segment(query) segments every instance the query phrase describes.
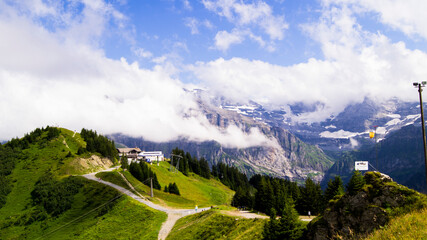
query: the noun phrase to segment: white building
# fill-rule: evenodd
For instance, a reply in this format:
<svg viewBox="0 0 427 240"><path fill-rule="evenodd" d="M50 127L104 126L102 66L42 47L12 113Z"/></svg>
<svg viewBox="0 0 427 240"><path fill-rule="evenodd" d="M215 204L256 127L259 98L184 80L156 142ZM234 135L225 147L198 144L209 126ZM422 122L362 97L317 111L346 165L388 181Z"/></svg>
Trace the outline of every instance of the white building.
<svg viewBox="0 0 427 240"><path fill-rule="evenodd" d="M161 151L157 151L147 152L143 151L139 153L138 154L138 159L143 159L145 158L147 162L151 162L162 161L164 160L164 155Z"/></svg>

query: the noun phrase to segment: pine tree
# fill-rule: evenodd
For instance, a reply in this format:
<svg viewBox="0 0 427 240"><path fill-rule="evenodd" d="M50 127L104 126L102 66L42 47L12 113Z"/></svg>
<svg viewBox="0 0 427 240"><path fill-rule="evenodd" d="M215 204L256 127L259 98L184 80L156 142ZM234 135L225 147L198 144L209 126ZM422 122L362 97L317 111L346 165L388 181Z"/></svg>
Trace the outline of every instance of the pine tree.
<svg viewBox="0 0 427 240"><path fill-rule="evenodd" d="M129 167L128 159L126 155L123 155L121 158L121 164L122 162L121 168L124 169L128 169Z"/></svg>
<svg viewBox="0 0 427 240"><path fill-rule="evenodd" d="M297 212L294 207L292 199L288 198L285 201L284 209L282 210L283 214L280 220L276 220L276 212L274 208L269 212L271 212L270 217L270 221L266 225L264 229L263 236L264 239L272 240L291 239L291 240L296 239L301 239L304 229L303 225L299 219L299 216Z"/></svg>
<svg viewBox="0 0 427 240"><path fill-rule="evenodd" d="M309 210L312 214L317 214L321 212L323 208L323 200L322 191L320 185L321 184L316 184L311 178L307 178L305 182L305 186L300 188L301 194L299 199L298 200L297 204L298 209L301 214L307 214Z"/></svg>
<svg viewBox="0 0 427 240"><path fill-rule="evenodd" d="M288 198L286 202L285 206L283 210L283 214L279 222L279 228L278 239L289 239L291 240L296 239L300 239L302 236L304 228L301 221L299 220L299 216L297 212L294 207L292 200Z"/></svg>
<svg viewBox="0 0 427 240"><path fill-rule="evenodd" d="M350 195L354 195L362 189L365 184L365 181L363 176L360 171L355 171L352 176L348 184L347 185L347 191Z"/></svg>
<svg viewBox="0 0 427 240"><path fill-rule="evenodd" d="M156 190L161 190L161 186L159 182L158 181L157 176L154 172L153 174L153 188L158 189Z"/></svg>
<svg viewBox="0 0 427 240"><path fill-rule="evenodd" d="M333 180L331 178L329 181L325 190L325 202L328 203L329 201L330 200L334 198L335 196L344 194L344 191L343 182L340 176L336 176Z"/></svg>

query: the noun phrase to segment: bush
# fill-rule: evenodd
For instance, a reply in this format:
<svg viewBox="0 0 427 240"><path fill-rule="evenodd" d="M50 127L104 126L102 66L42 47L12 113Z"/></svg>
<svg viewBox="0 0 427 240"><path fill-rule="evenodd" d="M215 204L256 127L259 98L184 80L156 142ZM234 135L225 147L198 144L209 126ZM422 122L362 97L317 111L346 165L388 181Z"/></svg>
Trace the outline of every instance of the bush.
<svg viewBox="0 0 427 240"><path fill-rule="evenodd" d="M168 192L172 194L180 195L179 189L178 188L175 182L174 183L170 183L168 187L165 186L165 190L163 191Z"/></svg>
<svg viewBox="0 0 427 240"><path fill-rule="evenodd" d="M56 216L64 212L70 208L73 201L74 195L78 193L83 184L80 179L74 177L70 177L66 178L61 181L56 181L53 176L52 173L48 172L39 179L36 183L34 189L31 193L31 197L34 205L38 205L43 207L47 213L53 215L51 216Z"/></svg>

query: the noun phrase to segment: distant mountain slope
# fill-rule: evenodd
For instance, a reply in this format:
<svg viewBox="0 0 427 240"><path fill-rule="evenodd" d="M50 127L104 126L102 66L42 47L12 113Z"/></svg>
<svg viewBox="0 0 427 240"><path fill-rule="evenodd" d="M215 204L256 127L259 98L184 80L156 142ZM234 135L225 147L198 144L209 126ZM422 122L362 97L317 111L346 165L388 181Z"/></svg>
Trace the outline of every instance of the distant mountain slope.
<svg viewBox="0 0 427 240"><path fill-rule="evenodd" d="M231 125L238 126L243 132L249 132L251 128L257 128L263 135L277 143L276 145L241 148L232 148L223 146L219 143L214 141L197 142L186 139L181 139L163 143L158 143L147 141L142 138L134 138L119 134L110 135L109 137L118 143L123 144L129 147L138 147L145 151L157 150L161 150L168 156L172 149L177 147L186 151L199 158L204 157L212 164L223 162L237 167L243 172L250 176L257 173L267 174L276 176L285 177L294 180L301 181L309 176L318 181L320 181L324 173L333 163L332 159L327 156L320 148L305 143L283 128L273 127L237 113L219 108L205 102L199 101L200 108L213 126L223 129Z"/></svg>
<svg viewBox="0 0 427 240"><path fill-rule="evenodd" d="M392 99L380 102L366 97L363 102L352 104L348 106L340 113L335 116L331 116L323 121L308 123L295 121L294 119L305 114L315 111L318 106L315 104L310 106L300 103L296 103L288 108L284 107L278 110L270 110L260 104L253 102L249 104L241 104L229 102L223 99L217 99L214 101L216 105L228 111L232 111L253 119L258 122L262 122L272 126L279 127L287 130L307 143L319 146L324 150L337 151L344 151L359 148L366 144L368 145L372 142L367 141L368 131L373 130L373 126L378 126L378 134L382 138L406 125L413 124L419 117L419 103L415 102L404 102L397 99Z"/></svg>
<svg viewBox="0 0 427 240"><path fill-rule="evenodd" d="M378 143L376 150L375 146L342 154L340 158L334 164L326 173L321 185L326 185L327 181L337 175L342 176L344 181L348 179L354 169L354 161L367 161L381 172L386 174L393 178L396 182L422 192L427 192L425 173L424 152L422 142L422 132L420 126L409 125L398 130L390 134L389 137ZM376 165L376 151L378 155L378 168Z"/></svg>

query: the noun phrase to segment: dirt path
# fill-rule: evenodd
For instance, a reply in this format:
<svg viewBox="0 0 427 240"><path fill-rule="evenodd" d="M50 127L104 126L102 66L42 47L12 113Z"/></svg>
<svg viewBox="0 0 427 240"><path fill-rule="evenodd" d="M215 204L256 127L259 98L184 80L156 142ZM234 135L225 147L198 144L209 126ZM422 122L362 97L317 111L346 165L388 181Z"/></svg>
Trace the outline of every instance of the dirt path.
<svg viewBox="0 0 427 240"><path fill-rule="evenodd" d="M242 211L234 210L230 210L228 211L221 211L221 213L223 213L227 215L233 216L246 218L251 219L258 218L267 219L270 217L248 212L250 211Z"/></svg>
<svg viewBox="0 0 427 240"><path fill-rule="evenodd" d="M118 172L119 174L129 187L139 196L144 199L145 199L133 186L122 173Z"/></svg>
<svg viewBox="0 0 427 240"><path fill-rule="evenodd" d="M117 169L117 167L112 168L96 172L83 175L85 178L99 182L112 187L134 199L152 208L166 213L168 216L167 220L163 223L158 236L158 239L164 240L170 232L178 219L185 216L192 214L210 209L211 208L199 208L197 212L193 209L169 209L159 205L153 203L143 198L124 188L117 185L100 179L94 176L98 173L101 172L111 171Z"/></svg>

